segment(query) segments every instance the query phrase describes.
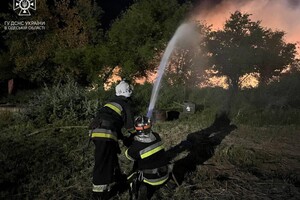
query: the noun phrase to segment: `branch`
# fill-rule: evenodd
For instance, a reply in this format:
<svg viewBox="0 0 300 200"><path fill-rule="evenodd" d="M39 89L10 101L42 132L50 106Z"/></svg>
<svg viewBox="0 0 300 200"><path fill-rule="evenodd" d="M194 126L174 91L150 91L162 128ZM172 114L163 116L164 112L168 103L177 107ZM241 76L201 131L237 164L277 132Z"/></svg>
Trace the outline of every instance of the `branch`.
<svg viewBox="0 0 300 200"><path fill-rule="evenodd" d="M88 128L88 126L65 126L61 127L55 127L43 129L38 130L24 136L28 137L38 134L42 132L43 132L54 129L65 129L80 128Z"/></svg>
<svg viewBox="0 0 300 200"><path fill-rule="evenodd" d="M250 76L249 72L240 82L239 85L241 85L245 80L246 79Z"/></svg>
<svg viewBox="0 0 300 200"><path fill-rule="evenodd" d="M109 70L109 72L104 74L103 81L103 83L107 83L106 82L112 73L113 71L117 66L113 67Z"/></svg>

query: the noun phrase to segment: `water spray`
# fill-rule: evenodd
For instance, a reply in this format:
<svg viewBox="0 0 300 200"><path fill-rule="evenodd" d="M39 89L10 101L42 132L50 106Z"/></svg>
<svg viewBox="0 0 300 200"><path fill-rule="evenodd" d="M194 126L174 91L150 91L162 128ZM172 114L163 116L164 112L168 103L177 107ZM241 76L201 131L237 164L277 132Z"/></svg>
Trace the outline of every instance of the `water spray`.
<svg viewBox="0 0 300 200"><path fill-rule="evenodd" d="M188 23L183 23L185 24L180 25L176 31L172 38L168 44L166 49L164 53L158 69L158 74L153 87L151 97L150 102L147 113L147 117L150 118L152 117L153 110L155 106L159 91L160 87L161 80L164 73L164 71L168 63L170 57L174 49L176 44L188 33L192 30L194 30L194 26L192 24Z"/></svg>

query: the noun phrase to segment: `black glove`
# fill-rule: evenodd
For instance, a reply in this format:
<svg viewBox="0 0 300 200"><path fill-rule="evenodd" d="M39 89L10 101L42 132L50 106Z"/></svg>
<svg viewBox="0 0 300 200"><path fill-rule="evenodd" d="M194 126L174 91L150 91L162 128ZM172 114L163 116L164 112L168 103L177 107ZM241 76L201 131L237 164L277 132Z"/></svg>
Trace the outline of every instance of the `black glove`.
<svg viewBox="0 0 300 200"><path fill-rule="evenodd" d="M127 147L131 146L131 145L133 141L134 136L133 135L129 135L131 136L125 137L123 139L123 144Z"/></svg>

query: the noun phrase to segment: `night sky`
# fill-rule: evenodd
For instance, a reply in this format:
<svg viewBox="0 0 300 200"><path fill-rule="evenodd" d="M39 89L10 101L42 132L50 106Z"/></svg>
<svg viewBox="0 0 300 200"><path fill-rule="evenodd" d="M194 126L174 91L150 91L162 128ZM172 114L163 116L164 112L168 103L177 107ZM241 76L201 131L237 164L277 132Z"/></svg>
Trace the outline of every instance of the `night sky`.
<svg viewBox="0 0 300 200"><path fill-rule="evenodd" d="M133 0L96 0L98 4L104 11L104 13L102 17L102 25L105 30L107 30L114 19L117 18L120 13L128 8L133 2Z"/></svg>
<svg viewBox="0 0 300 200"><path fill-rule="evenodd" d="M107 30L114 19L116 19L122 11L126 10L129 6L133 4L134 0L96 0L99 6L103 9L104 13L102 17L102 25L105 30ZM11 8L9 4L13 5L13 0L1 0L0 3L0 11L1 13L9 11ZM208 2L216 4L222 2L222 0L211 0ZM204 1L206 0L192 0L193 3L199 3ZM187 1L188 0L178 0L179 3L183 3ZM3 19L2 18L1 23L3 23ZM52 0L47 0L50 1L54 1ZM9 19L4 19L7 20Z"/></svg>
<svg viewBox="0 0 300 200"><path fill-rule="evenodd" d="M106 29L107 29L111 22L123 11L130 6L133 2L133 0L96 0L96 1L100 7L104 10L104 15L103 13L102 20L103 28ZM11 7L9 4L13 5L13 0L1 0L0 3L0 11L1 13L6 12L8 12L13 9ZM2 25L3 24L3 20L2 18L1 21ZM3 19L5 20L12 20L10 19ZM48 2L51 1L53 0L48 0Z"/></svg>

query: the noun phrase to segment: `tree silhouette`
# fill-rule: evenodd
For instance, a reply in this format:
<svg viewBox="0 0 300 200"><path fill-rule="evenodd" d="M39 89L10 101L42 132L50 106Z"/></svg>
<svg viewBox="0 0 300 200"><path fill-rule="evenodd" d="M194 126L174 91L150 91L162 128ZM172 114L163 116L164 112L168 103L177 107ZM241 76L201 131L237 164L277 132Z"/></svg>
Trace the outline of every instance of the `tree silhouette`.
<svg viewBox="0 0 300 200"><path fill-rule="evenodd" d="M78 80L87 78L82 76L86 76L90 73L90 69L86 67L85 51L88 46L100 40L101 30L97 30L97 19L101 11L93 1L87 0L80 0L75 3L69 0L63 0L61 1L55 0L51 3L45 0L37 1L37 9L34 20L45 22L45 30L15 31L10 31L6 33L5 37L10 59L12 63L11 70L15 76L39 83L44 82L48 83L65 78L67 74ZM17 18L16 20L26 20Z"/></svg>
<svg viewBox="0 0 300 200"><path fill-rule="evenodd" d="M113 23L108 33L108 40L111 53L115 55L111 58L115 63L110 67L121 66L122 70L120 73L125 76L137 77L146 75L147 70L152 70L158 66L158 58L161 53L182 19L188 6L178 4L176 0L167 1L153 0L142 0L135 3L119 18Z"/></svg>
<svg viewBox="0 0 300 200"><path fill-rule="evenodd" d="M211 57L211 63L218 76L227 76L227 82L232 90L235 91L239 89L241 84L240 77L249 73L257 72L260 76L260 83L266 83L273 75L278 75L281 71L295 60L296 47L295 44L285 43L283 39L284 32L278 31L273 32L271 29L266 29L260 25L260 21L254 22L250 20L250 14L243 14L237 10L235 13L231 14L230 19L226 21L225 25L223 30L212 31L209 36L209 39L207 47Z"/></svg>

